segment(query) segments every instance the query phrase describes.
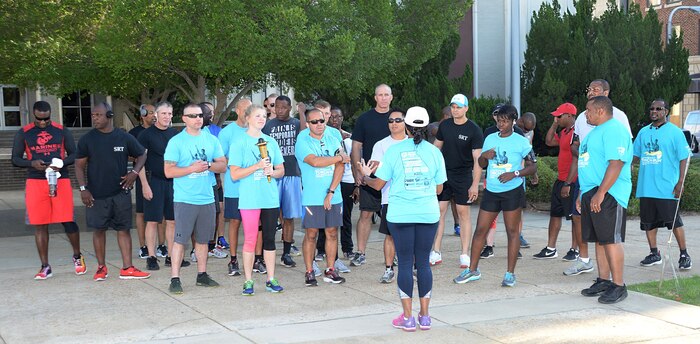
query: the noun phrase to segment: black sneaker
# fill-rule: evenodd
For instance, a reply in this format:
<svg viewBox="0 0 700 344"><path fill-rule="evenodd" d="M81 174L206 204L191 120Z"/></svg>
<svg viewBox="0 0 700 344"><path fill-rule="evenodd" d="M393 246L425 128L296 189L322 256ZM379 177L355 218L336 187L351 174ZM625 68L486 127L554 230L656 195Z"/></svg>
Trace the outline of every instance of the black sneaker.
<svg viewBox="0 0 700 344"><path fill-rule="evenodd" d="M253 272L256 272L262 274L266 274L267 272L266 266L263 260L261 259L259 260L255 260L253 267Z"/></svg>
<svg viewBox="0 0 700 344"><path fill-rule="evenodd" d="M212 287L217 287L220 285L219 284L210 278L208 274L205 272L200 275L197 276L196 283L197 286Z"/></svg>
<svg viewBox="0 0 700 344"><path fill-rule="evenodd" d="M308 286L317 286L317 281L316 279L313 271L307 271L305 274L305 285Z"/></svg>
<svg viewBox="0 0 700 344"><path fill-rule="evenodd" d="M488 245L484 247L480 255L480 257L485 259L489 258L494 257L494 253L493 246L488 246Z"/></svg>
<svg viewBox="0 0 700 344"><path fill-rule="evenodd" d="M180 280L179 278L172 278L169 287L169 292L173 294L183 294L183 291Z"/></svg>
<svg viewBox="0 0 700 344"><path fill-rule="evenodd" d="M296 264L293 259L292 259L290 254L283 254L281 258L281 262L283 266L290 268L295 267L296 265Z"/></svg>
<svg viewBox="0 0 700 344"><path fill-rule="evenodd" d="M345 282L345 278L339 276L335 270L329 268L325 270L324 275L324 282L336 284L340 284Z"/></svg>
<svg viewBox="0 0 700 344"><path fill-rule="evenodd" d="M165 259L165 263L164 264L166 267L170 267L172 263L171 262L171 257L169 256L168 255Z"/></svg>
<svg viewBox="0 0 700 344"><path fill-rule="evenodd" d="M241 274L240 271L239 265L237 259L238 258L233 258L228 264L228 275L231 276L237 276Z"/></svg>
<svg viewBox="0 0 700 344"><path fill-rule="evenodd" d="M168 250L166 245L162 244L160 245L158 245L156 251L156 255L159 257L167 257L168 255Z"/></svg>
<svg viewBox="0 0 700 344"><path fill-rule="evenodd" d="M595 282L588 288L582 290L581 293L582 295L590 297L595 296L599 296L605 292L609 289L614 285L611 281L602 279L598 277Z"/></svg>
<svg viewBox="0 0 700 344"><path fill-rule="evenodd" d="M152 256L147 258L147 270L155 271L161 269L159 268L158 259L154 256Z"/></svg>
<svg viewBox="0 0 700 344"><path fill-rule="evenodd" d="M534 259L552 259L558 257L558 254L556 248L552 250L551 251L548 247L544 247L539 253L533 255Z"/></svg>
<svg viewBox="0 0 700 344"><path fill-rule="evenodd" d="M598 299L599 303L607 304L611 304L619 302L625 299L628 295L627 290L625 285L620 286L610 282L610 286Z"/></svg>
<svg viewBox="0 0 700 344"><path fill-rule="evenodd" d="M278 231L278 232L283 230L283 228L282 224L280 224L278 223L276 227L276 231Z"/></svg>
<svg viewBox="0 0 700 344"><path fill-rule="evenodd" d="M168 256L165 259L165 263L163 264L167 267L170 267L172 264L171 258L172 257ZM181 267L187 267L191 265L191 263L190 262L183 259L183 260L181 263Z"/></svg>
<svg viewBox="0 0 700 344"><path fill-rule="evenodd" d="M143 259L147 259L149 256L147 246L143 245L145 246L140 247L139 252L139 258Z"/></svg>
<svg viewBox="0 0 700 344"><path fill-rule="evenodd" d="M519 250L517 255L517 259L522 259L523 257L523 256L520 250Z"/></svg>
<svg viewBox="0 0 700 344"><path fill-rule="evenodd" d="M575 261L577 260L579 256L579 252L573 248L570 248L570 249L567 253L562 259L562 260L569 261Z"/></svg>
<svg viewBox="0 0 700 344"><path fill-rule="evenodd" d="M191 265L191 263L190 262L183 259L180 266L183 267L187 267Z"/></svg>
<svg viewBox="0 0 700 344"><path fill-rule="evenodd" d="M683 254L685 255L681 255L679 261L679 269L683 270L687 270L691 269L692 265L692 261L690 256Z"/></svg>
<svg viewBox="0 0 700 344"><path fill-rule="evenodd" d="M645 266L646 267L660 264L662 263L662 259L659 251L658 250L656 254L652 253L651 253L644 258L640 263L641 266Z"/></svg>

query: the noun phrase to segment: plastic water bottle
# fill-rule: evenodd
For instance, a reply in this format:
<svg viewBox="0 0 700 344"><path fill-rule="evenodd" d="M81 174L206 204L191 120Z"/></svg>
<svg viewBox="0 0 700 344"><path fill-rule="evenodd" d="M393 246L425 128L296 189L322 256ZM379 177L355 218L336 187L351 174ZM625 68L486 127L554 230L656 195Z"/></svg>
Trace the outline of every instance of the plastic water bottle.
<svg viewBox="0 0 700 344"><path fill-rule="evenodd" d="M57 192L57 178L56 173L53 169L48 172L47 176L49 188L49 196L51 197L55 197Z"/></svg>

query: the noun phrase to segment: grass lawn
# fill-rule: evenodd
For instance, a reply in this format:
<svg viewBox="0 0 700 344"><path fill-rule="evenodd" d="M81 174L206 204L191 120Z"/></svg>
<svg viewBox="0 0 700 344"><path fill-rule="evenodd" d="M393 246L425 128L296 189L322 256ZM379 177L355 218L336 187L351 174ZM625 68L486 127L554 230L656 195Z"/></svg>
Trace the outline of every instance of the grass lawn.
<svg viewBox="0 0 700 344"><path fill-rule="evenodd" d="M627 289L639 292L659 297L684 303L697 306L700 306L700 276L696 276L679 278L680 294L677 294L677 291L674 279L671 277L664 280L660 289L659 286L659 281L655 281L633 285L629 285Z"/></svg>

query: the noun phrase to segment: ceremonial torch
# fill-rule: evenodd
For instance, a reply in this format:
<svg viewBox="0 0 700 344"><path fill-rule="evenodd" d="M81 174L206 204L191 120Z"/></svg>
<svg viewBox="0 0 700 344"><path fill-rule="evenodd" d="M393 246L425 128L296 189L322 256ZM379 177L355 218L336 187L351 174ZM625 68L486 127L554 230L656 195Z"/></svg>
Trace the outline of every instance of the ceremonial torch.
<svg viewBox="0 0 700 344"><path fill-rule="evenodd" d="M263 138L259 138L258 141L257 145L260 153L261 159L265 159L268 158L267 143ZM268 183L272 182L271 181L271 176L267 176Z"/></svg>

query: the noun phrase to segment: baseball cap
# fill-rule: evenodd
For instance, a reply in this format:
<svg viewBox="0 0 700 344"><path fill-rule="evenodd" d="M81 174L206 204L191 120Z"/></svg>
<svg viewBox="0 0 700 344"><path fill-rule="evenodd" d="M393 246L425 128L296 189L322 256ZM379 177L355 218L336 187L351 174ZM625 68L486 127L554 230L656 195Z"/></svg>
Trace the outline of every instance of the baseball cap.
<svg viewBox="0 0 700 344"><path fill-rule="evenodd" d="M450 104L455 104L459 106L459 107L463 107L468 106L468 100L466 96L462 94L457 94L452 97Z"/></svg>
<svg viewBox="0 0 700 344"><path fill-rule="evenodd" d="M415 106L408 109L404 120L407 125L420 128L425 127L429 124L430 120L429 116L426 109L418 106Z"/></svg>
<svg viewBox="0 0 700 344"><path fill-rule="evenodd" d="M557 118L563 114L567 114L576 115L577 111L576 107L572 104L567 102L560 105L555 111L550 113Z"/></svg>
<svg viewBox="0 0 700 344"><path fill-rule="evenodd" d="M495 115L498 110L503 106L506 104L504 103L497 103L492 109L492 115Z"/></svg>

